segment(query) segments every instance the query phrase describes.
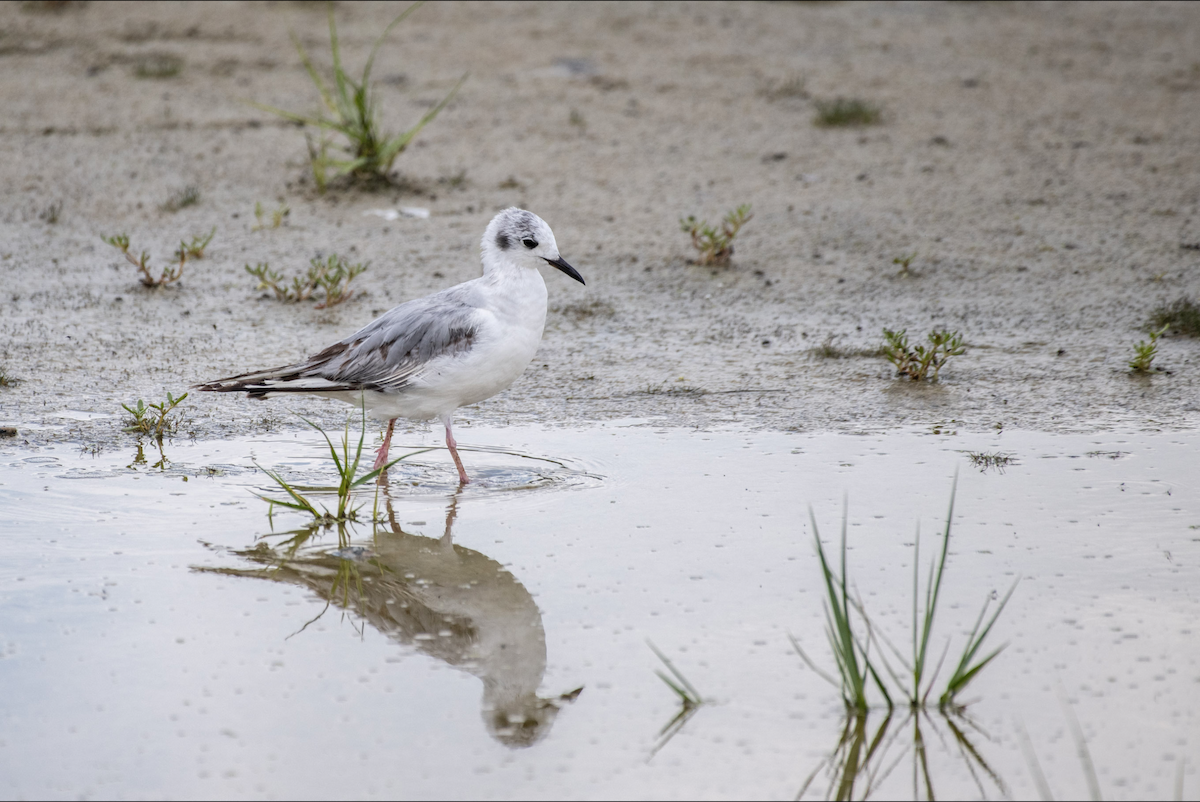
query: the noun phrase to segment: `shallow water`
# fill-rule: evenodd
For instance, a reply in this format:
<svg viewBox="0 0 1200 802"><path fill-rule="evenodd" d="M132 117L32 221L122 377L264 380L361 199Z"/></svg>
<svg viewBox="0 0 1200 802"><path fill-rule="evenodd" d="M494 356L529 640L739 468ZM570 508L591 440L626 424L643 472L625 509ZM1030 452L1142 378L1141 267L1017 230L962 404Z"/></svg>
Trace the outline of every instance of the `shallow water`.
<svg viewBox="0 0 1200 802"><path fill-rule="evenodd" d="M381 522L327 530L289 549L287 532L305 523L252 497L271 488L255 462L302 484L330 484L328 453L316 433L279 434L217 442L179 442L90 456L71 447L0 450L0 795L17 798L83 797L785 797L821 797L838 773L827 763L845 727L839 695L795 656L789 633L828 671L833 665L823 636L822 589L808 514L810 504L828 548L835 545L847 501L850 574L876 624L902 648L909 637L914 530L921 522L923 564L932 552L959 471L951 550L934 644L952 640L949 664L987 597L1022 579L991 637L1009 646L967 691L969 720L932 716L920 721L931 785L940 797L1038 796L1021 732L1056 796L1081 796L1088 788L1069 716L1078 718L1105 797L1145 798L1197 793L1196 745L1200 660L1194 630L1200 608L1200 434L888 433L863 436L657 430L629 420L587 430L471 427L462 431L467 468L479 481L455 495L453 468L444 450L418 454L392 471L390 490L377 501ZM912 796L917 767L913 723L898 711L883 735L888 748L870 789L879 799ZM679 710L647 639L664 652L708 700L668 741L659 736ZM970 466L964 451L1012 454L1016 463L982 472ZM994 775L989 777L953 736L955 725ZM869 737L885 722L882 709L865 722Z"/></svg>

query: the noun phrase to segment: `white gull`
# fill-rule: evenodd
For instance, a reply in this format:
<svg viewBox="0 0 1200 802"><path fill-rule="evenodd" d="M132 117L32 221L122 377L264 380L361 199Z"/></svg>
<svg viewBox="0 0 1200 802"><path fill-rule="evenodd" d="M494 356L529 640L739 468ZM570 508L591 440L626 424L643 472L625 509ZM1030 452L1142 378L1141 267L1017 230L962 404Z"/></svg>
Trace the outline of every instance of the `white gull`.
<svg viewBox="0 0 1200 802"><path fill-rule="evenodd" d="M463 484L469 482L452 433L452 417L457 408L479 402L507 389L529 364L541 341L546 315L547 290L537 266L546 262L583 284L583 277L561 257L551 229L538 215L513 207L496 214L486 229L481 242L483 276L395 307L355 333L299 363L242 374L197 385L200 390L222 392L244 391L253 399L298 392L328 397L363 407L370 416L389 423L375 462L375 469L385 465L396 418L415 420L440 419L445 427L446 442Z"/></svg>

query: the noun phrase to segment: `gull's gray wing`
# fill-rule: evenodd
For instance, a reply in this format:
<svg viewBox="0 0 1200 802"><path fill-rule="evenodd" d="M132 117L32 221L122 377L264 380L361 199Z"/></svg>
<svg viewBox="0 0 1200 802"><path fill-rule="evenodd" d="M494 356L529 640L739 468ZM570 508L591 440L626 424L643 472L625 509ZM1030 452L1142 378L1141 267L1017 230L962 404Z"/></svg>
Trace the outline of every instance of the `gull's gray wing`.
<svg viewBox="0 0 1200 802"><path fill-rule="evenodd" d="M202 390L224 391L247 391L252 397L285 392L313 393L370 390L393 392L403 389L434 359L468 352L477 340L481 314L468 283L395 307L355 333L300 363L216 380L197 387Z"/></svg>

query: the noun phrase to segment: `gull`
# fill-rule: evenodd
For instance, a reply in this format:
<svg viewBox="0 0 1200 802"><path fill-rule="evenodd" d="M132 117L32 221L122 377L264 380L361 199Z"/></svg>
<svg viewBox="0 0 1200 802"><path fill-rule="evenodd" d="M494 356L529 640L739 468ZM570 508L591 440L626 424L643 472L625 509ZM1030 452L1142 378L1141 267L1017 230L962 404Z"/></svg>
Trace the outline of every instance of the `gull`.
<svg viewBox="0 0 1200 802"><path fill-rule="evenodd" d="M553 232L541 217L514 206L498 213L487 226L481 242L483 276L395 307L359 330L301 362L201 383L194 389L219 392L247 392L249 398L262 399L293 392L328 397L362 407L371 417L389 422L374 464L375 470L385 466L396 419L427 420L438 417L444 425L446 442L463 485L469 483L452 431L452 416L459 407L478 403L508 388L521 374L539 347L546 316L547 289L538 268L543 261L583 284L584 278L560 256Z"/></svg>

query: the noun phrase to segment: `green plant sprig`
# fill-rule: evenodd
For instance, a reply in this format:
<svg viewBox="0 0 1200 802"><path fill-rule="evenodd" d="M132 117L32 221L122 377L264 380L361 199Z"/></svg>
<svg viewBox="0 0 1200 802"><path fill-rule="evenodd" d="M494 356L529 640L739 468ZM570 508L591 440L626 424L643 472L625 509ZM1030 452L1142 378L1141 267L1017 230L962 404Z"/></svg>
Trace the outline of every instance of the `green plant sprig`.
<svg viewBox="0 0 1200 802"><path fill-rule="evenodd" d="M915 259L918 253L914 252L913 253L893 258L892 263L900 266L901 269L897 272L897 276L904 277L912 277L917 275L909 269L911 264Z"/></svg>
<svg viewBox="0 0 1200 802"><path fill-rule="evenodd" d="M215 225L207 236L195 236L190 243L180 242L180 247L175 252L176 263L165 265L160 274L156 277L150 271L149 262L150 254L144 250L136 257L129 251L130 243L128 235L124 233L112 236L101 235L102 241L119 250L131 264L138 268L141 275L139 280L144 286L155 287L167 285L178 281L182 276L185 264L190 259L203 258L205 249L215 234Z"/></svg>
<svg viewBox="0 0 1200 802"><path fill-rule="evenodd" d="M175 252L175 256L180 262L180 269L182 269L183 262L188 259L204 259L205 249L212 240L215 234L216 226L213 226L208 235L204 236L202 235L194 236L188 244L181 240L179 248Z"/></svg>
<svg viewBox="0 0 1200 802"><path fill-rule="evenodd" d="M189 396L187 392L176 398L168 391L166 401L147 405L139 398L135 406L120 404L130 415L125 431L139 433L152 434L160 443L165 435L173 434L177 427L178 421L170 418L171 412Z"/></svg>
<svg viewBox="0 0 1200 802"><path fill-rule="evenodd" d="M1127 364L1133 373L1145 373L1151 370L1152 364L1158 353L1158 340L1170 327L1169 322L1156 331L1149 332L1149 340L1140 341L1134 345L1135 355Z"/></svg>
<svg viewBox="0 0 1200 802"><path fill-rule="evenodd" d="M254 215L256 219L256 224L252 226L251 231L258 231L266 229L276 229L281 227L290 213L290 207L286 204L282 204L271 212L270 223L264 222L264 208L260 202L255 202Z"/></svg>
<svg viewBox="0 0 1200 802"><path fill-rule="evenodd" d="M700 221L693 215L680 219L680 229L691 237L693 247L701 254L696 263L700 265L728 264L734 254L733 242L742 227L753 217L750 204L743 204L723 217L720 230L704 221Z"/></svg>
<svg viewBox="0 0 1200 802"><path fill-rule="evenodd" d="M331 169L335 176L348 175L357 180L385 179L395 160L452 99L468 76L463 76L443 99L411 128L396 135L384 133L378 125L378 98L370 89L370 73L379 48L392 29L422 4L415 2L389 23L373 45L359 81L354 81L343 68L332 4L328 13L334 84L328 87L297 37L293 33L292 40L328 114L305 115L258 103L252 104L263 110L322 132L316 144L306 134L312 171L319 191L324 191ZM329 156L330 140L324 136L324 131L343 137L345 158Z"/></svg>
<svg viewBox="0 0 1200 802"><path fill-rule="evenodd" d="M898 375L906 375L914 381L920 381L929 378L933 383L938 380L940 369L953 357L966 353L961 333L935 329L927 334L928 346L920 344L910 348L905 329L897 332L885 328L883 332L885 337L884 356L896 367Z"/></svg>
<svg viewBox="0 0 1200 802"><path fill-rule="evenodd" d="M322 309L331 307L348 300L354 293L349 287L353 279L367 270L369 263L352 264L344 257L332 255L323 261L318 258L311 259L309 268L304 277L292 277L290 287L281 273L270 268L269 263L259 263L253 267L245 265L246 272L260 281L255 289L270 289L278 300L288 303L298 303L311 299L317 291L323 294L323 300L313 308Z"/></svg>

